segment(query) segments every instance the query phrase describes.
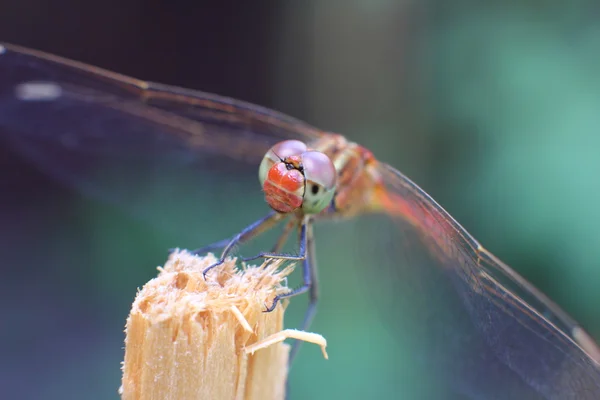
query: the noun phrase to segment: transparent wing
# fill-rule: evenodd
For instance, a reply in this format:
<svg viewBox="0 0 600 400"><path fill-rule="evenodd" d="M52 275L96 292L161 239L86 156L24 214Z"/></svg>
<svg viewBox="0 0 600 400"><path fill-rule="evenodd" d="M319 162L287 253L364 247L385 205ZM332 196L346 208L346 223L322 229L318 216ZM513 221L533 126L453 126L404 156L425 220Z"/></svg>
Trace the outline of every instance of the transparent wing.
<svg viewBox="0 0 600 400"><path fill-rule="evenodd" d="M499 393L510 394L511 398L598 398L600 394L600 353L596 344L578 324L556 305L524 279L482 247L444 210L422 190L402 174L391 167L382 164L379 168L385 187L379 194L380 200L387 213L394 217L381 252L394 255L405 254L404 258L392 260L387 267L394 270L398 279L390 280L395 283L406 280L404 291L398 298L409 299L412 303L406 313L412 313L413 323L423 325L418 328L407 328L402 322L402 315L397 318L398 329L416 329L421 338L420 344L424 354L423 363L444 376L454 389L473 398L495 398ZM414 232L418 240L406 244L406 232ZM390 293L402 293L396 289L387 289Z"/></svg>
<svg viewBox="0 0 600 400"><path fill-rule="evenodd" d="M320 135L319 131L302 122L262 107L206 93L141 81L76 62L32 50L6 44L0 46L0 137L40 166L45 171L91 195L113 202L143 216L151 212L142 203L149 191L159 187L168 188L182 180L205 191L211 187L211 181L199 182L190 177L191 171L217 170L237 175L239 182L256 173L256 167L268 148L282 139L295 138L309 142Z"/></svg>

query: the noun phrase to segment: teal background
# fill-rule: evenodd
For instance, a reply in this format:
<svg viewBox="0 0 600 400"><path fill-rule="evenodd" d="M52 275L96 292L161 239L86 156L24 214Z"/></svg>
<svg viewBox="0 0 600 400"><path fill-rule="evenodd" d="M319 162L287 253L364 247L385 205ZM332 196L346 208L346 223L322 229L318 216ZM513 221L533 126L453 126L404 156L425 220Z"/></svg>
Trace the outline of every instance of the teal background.
<svg viewBox="0 0 600 400"><path fill-rule="evenodd" d="M77 47L65 24L34 28L20 36L14 22L5 32L6 40L51 51L140 77L239 97L287 112L324 129L339 132L360 143L418 183L486 247L556 301L596 338L600 338L600 290L599 180L600 28L597 5L590 1L404 2L382 1L285 2L244 10L246 18L206 5L190 11L182 5L164 8L131 3L113 28L92 25L95 33L83 31L77 39L89 43L89 48ZM163 263L171 246L196 247L230 235L267 211L255 181L202 181L207 189L200 200L185 193L199 183L193 171L168 185L179 201L167 210L155 203L168 189L140 184L139 216L126 206L80 196L77 191L56 182L4 146L1 166L3 210L2 237L6 246L1 252L5 277L1 286L3 324L0 363L0 387L14 398L118 398L124 322L137 288L156 274L155 267ZM383 238L360 231L363 225L353 221L316 227L322 298L312 330L328 338L330 360L323 360L317 347L304 345L292 372L292 399L331 399L445 397L422 371L412 365L410 329L403 329L403 313L382 299L392 296L378 282L412 276L376 267L379 259L370 252ZM158 21L184 14L215 16L213 29L195 37L191 16L188 30L165 29ZM288 327L299 325L306 299L297 298L290 307ZM165 35L175 44L163 53L156 51L147 38ZM145 64L178 53L161 67L149 71ZM157 26L136 13L149 9L155 13ZM220 46L221 57L201 57L213 46ZM255 37L235 24L243 19L249 31L268 30ZM27 19L27 12L14 8L5 15ZM414 238L407 232L406 252L409 256ZM81 10L80 25L94 16ZM199 57L185 59L191 46ZM258 57L262 63L243 65ZM190 79L195 68L202 77ZM124 25L137 32L128 36Z"/></svg>

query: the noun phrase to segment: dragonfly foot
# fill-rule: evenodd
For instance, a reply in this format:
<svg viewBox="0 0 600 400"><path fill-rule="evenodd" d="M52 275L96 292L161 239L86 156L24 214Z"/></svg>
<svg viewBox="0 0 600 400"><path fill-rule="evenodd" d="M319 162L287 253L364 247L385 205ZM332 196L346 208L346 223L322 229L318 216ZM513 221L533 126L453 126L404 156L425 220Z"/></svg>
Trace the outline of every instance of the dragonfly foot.
<svg viewBox="0 0 600 400"><path fill-rule="evenodd" d="M279 297L281 296L275 296L271 305L272 306L266 306L265 304L265 310L262 312L269 313L267 312L272 312L276 307L277 304L281 298Z"/></svg>
<svg viewBox="0 0 600 400"><path fill-rule="evenodd" d="M220 265L224 262L224 260L220 260L216 263L215 263L204 269L202 273L205 280L206 280L206 276L209 271L216 267Z"/></svg>

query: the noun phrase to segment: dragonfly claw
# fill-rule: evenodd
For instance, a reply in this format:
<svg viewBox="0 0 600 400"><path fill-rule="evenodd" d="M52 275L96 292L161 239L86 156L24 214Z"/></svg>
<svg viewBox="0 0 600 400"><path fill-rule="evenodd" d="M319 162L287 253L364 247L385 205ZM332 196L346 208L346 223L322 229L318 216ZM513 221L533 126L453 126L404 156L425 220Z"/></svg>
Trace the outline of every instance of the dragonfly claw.
<svg viewBox="0 0 600 400"><path fill-rule="evenodd" d="M276 306L280 299L280 296L275 296L271 305L272 306L267 306L265 303L265 310L262 312L269 313L267 312L272 312L276 307Z"/></svg>
<svg viewBox="0 0 600 400"><path fill-rule="evenodd" d="M216 267L220 265L225 261L223 260L219 260L218 262L211 265L204 269L202 273L205 280L206 280L206 276L209 271Z"/></svg>

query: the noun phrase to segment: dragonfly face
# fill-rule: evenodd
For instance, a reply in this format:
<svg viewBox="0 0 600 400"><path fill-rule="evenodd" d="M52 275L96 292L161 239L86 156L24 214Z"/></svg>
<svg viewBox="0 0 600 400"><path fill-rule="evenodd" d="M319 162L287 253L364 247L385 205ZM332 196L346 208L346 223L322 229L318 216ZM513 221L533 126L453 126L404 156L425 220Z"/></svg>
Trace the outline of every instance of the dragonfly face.
<svg viewBox="0 0 600 400"><path fill-rule="evenodd" d="M265 194L265 201L276 211L282 213L289 213L301 209L303 214L317 214L326 208L331 202L335 193L337 177L337 172L332 162L326 154L316 151L309 151L305 144L299 141L290 140L279 143L267 152L259 168L259 178Z"/></svg>
<svg viewBox="0 0 600 400"><path fill-rule="evenodd" d="M88 195L108 201L158 226L175 219L176 201L227 194L218 201L223 206L241 196L244 207L231 207L230 215L237 220L226 227L230 235L259 215L244 217L244 212L268 212L259 187L252 188L265 153L282 141L297 140L327 155L337 172L334 198L335 213L325 208L315 219L338 216L348 220L359 219L355 226L355 240L342 249L327 247L327 238L315 235L314 241L327 260L347 259L360 265L365 280L375 280L377 291L386 293L396 312L384 318L402 321L400 333L411 343L411 365L426 382L435 382L444 398L600 398L600 353L594 342L577 323L521 277L487 251L422 190L398 171L377 161L369 151L336 135L325 133L302 122L267 109L210 94L141 81L19 47L4 45L0 55L0 130L3 140L44 171ZM201 183L175 187L173 178L184 175ZM213 209L197 207L198 221L207 221ZM327 191L331 190L331 180L326 176L319 182ZM388 278L372 272L377 266L391 273ZM193 229L184 216L176 221ZM265 177L272 166L259 172ZM353 247L362 248L355 258ZM328 264L324 268L342 267Z"/></svg>

